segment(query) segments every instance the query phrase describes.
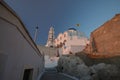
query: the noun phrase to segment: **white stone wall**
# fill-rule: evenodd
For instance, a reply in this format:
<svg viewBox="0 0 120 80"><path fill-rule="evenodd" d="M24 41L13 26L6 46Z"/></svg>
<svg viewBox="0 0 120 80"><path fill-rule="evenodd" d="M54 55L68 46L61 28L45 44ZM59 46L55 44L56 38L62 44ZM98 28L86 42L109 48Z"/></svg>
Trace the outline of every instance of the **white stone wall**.
<svg viewBox="0 0 120 80"><path fill-rule="evenodd" d="M45 68L50 68L58 66L57 65L57 64L59 57L57 57L58 50L57 52L58 49L57 48L53 48L47 47L40 45L38 45L39 50L43 53L45 61Z"/></svg>
<svg viewBox="0 0 120 80"><path fill-rule="evenodd" d="M44 59L45 57L45 68L52 68L57 66L58 65L58 61L59 57L54 57L56 56L52 57L48 56L50 55L45 55Z"/></svg>
<svg viewBox="0 0 120 80"><path fill-rule="evenodd" d="M21 21L16 15L15 13L11 12L11 11L7 5L3 2L1 3L0 4L0 80L23 80L24 70L27 69L33 69L33 74L31 76L32 79L30 80L36 80L39 74L41 74L42 71L44 67L44 59L43 57L32 40L24 27L24 26Z"/></svg>

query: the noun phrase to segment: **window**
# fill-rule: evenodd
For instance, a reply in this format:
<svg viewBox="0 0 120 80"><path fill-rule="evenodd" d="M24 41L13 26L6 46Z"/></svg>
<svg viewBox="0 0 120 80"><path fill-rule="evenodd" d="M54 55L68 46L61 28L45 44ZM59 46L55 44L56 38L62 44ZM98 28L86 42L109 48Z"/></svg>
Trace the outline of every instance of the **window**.
<svg viewBox="0 0 120 80"><path fill-rule="evenodd" d="M66 37L66 34L64 34L64 37Z"/></svg>
<svg viewBox="0 0 120 80"><path fill-rule="evenodd" d="M71 31L70 33L69 31L70 40L72 40L72 36L73 36Z"/></svg>
<svg viewBox="0 0 120 80"><path fill-rule="evenodd" d="M62 40L62 37L60 37L60 40Z"/></svg>
<svg viewBox="0 0 120 80"><path fill-rule="evenodd" d="M72 36L72 32L70 32L69 35Z"/></svg>
<svg viewBox="0 0 120 80"><path fill-rule="evenodd" d="M60 43L60 47L64 46L63 45L61 41Z"/></svg>
<svg viewBox="0 0 120 80"><path fill-rule="evenodd" d="M64 44L66 41L67 40L64 40Z"/></svg>
<svg viewBox="0 0 120 80"><path fill-rule="evenodd" d="M66 46L64 46L64 49L66 49Z"/></svg>

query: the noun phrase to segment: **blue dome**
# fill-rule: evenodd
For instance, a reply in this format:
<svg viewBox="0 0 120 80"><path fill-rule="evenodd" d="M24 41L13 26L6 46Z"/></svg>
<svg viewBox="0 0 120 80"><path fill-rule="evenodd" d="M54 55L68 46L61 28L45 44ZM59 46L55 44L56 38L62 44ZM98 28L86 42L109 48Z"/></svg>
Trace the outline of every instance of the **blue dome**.
<svg viewBox="0 0 120 80"><path fill-rule="evenodd" d="M67 30L72 30L76 31L76 29L74 28L70 28Z"/></svg>

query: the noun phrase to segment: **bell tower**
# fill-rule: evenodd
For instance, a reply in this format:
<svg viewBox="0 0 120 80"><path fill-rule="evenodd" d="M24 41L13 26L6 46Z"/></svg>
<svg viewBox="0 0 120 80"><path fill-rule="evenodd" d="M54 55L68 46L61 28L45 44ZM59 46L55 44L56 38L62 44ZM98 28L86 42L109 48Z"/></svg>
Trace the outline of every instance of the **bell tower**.
<svg viewBox="0 0 120 80"><path fill-rule="evenodd" d="M55 39L54 32L54 28L52 27L51 26L48 34L48 38L47 42L46 47L54 47L54 37Z"/></svg>

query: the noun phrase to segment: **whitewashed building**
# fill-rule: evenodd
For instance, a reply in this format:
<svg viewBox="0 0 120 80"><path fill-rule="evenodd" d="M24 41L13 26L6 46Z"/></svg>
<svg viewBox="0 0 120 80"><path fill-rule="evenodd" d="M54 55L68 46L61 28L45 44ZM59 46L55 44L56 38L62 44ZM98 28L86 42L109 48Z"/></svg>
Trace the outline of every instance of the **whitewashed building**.
<svg viewBox="0 0 120 80"><path fill-rule="evenodd" d="M56 38L54 42L56 47L59 48L59 53L66 54L79 52L83 50L85 47L87 43L88 45L89 41L82 32L77 31L75 28L69 28L68 30L63 33L60 33L57 38Z"/></svg>
<svg viewBox="0 0 120 80"><path fill-rule="evenodd" d="M0 80L37 80L38 76L43 73L42 72L44 68L44 60L43 56L30 36L24 25L20 19L15 13L4 1L0 1Z"/></svg>

